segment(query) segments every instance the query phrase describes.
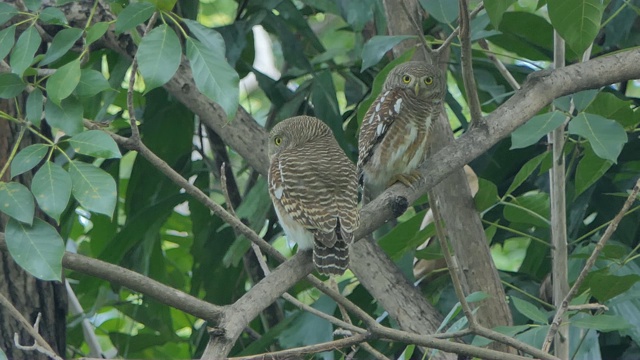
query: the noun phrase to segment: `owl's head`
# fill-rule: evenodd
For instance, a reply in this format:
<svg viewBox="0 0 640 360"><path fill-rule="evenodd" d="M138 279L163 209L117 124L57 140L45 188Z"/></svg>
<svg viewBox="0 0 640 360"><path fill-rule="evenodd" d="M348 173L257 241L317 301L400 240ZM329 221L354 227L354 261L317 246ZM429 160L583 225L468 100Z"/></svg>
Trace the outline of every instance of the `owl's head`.
<svg viewBox="0 0 640 360"><path fill-rule="evenodd" d="M269 143L268 147L269 151L269 159L275 155L286 149L297 148L305 145L312 141L333 136L331 129L323 122L315 117L305 116L298 116L286 119L276 124L270 132Z"/></svg>
<svg viewBox="0 0 640 360"><path fill-rule="evenodd" d="M418 98L430 100L435 99L440 99L444 96L446 81L444 75L440 69L426 62L420 61L410 61L401 64L392 69L387 77L383 87L383 91L390 90L396 88L403 88L407 89Z"/></svg>

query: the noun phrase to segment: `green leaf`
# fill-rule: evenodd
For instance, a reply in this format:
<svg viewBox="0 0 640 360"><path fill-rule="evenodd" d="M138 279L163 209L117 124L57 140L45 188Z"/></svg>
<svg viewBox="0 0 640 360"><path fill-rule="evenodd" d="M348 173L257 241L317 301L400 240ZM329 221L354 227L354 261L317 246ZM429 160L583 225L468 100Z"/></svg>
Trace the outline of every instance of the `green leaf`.
<svg viewBox="0 0 640 360"><path fill-rule="evenodd" d="M569 123L568 131L572 134L581 136L587 139L596 155L602 158L616 163L623 146L627 141L627 136L623 127L616 122L598 115L581 113Z"/></svg>
<svg viewBox="0 0 640 360"><path fill-rule="evenodd" d="M105 34L111 24L107 22L98 22L88 28L86 32L85 43L87 46L91 44L99 39Z"/></svg>
<svg viewBox="0 0 640 360"><path fill-rule="evenodd" d="M408 251L412 250L423 243L429 238L435 235L435 226L428 226L421 230L420 227L427 210L423 210L404 222L399 224L377 241L380 246L392 259L398 259Z"/></svg>
<svg viewBox="0 0 640 360"><path fill-rule="evenodd" d="M549 221L550 215L549 195L541 192L529 192L517 197L511 201L503 204L505 206L503 212L505 219L517 223L529 224L544 228L548 228L550 223Z"/></svg>
<svg viewBox="0 0 640 360"><path fill-rule="evenodd" d="M80 63L79 59L76 59L58 69L47 81L46 89L49 100L57 105L61 105L61 101L69 97L78 84L80 80L81 73L80 68Z"/></svg>
<svg viewBox="0 0 640 360"><path fill-rule="evenodd" d="M113 216L117 198L116 183L112 176L107 173L103 170L95 166L74 160L69 165L69 171L72 181L72 192L74 196L83 207L90 211L106 215L110 217Z"/></svg>
<svg viewBox="0 0 640 360"><path fill-rule="evenodd" d="M225 43L224 39L218 31L204 26L197 21L186 19L182 19L187 26L192 34L204 45L210 50L216 52L225 53Z"/></svg>
<svg viewBox="0 0 640 360"><path fill-rule="evenodd" d="M2 25L18 14L18 12L16 8L6 3L2 2L1 4L0 2L0 25ZM2 57L4 56L0 57L0 58L4 58Z"/></svg>
<svg viewBox="0 0 640 360"><path fill-rule="evenodd" d="M631 326L624 317L617 315L608 315L602 314L600 315L591 316L580 318L582 319L571 320L571 325L578 327L597 330L601 332L607 332L620 330L632 328L632 324Z"/></svg>
<svg viewBox="0 0 640 360"><path fill-rule="evenodd" d="M36 126L39 126L42 118L44 98L42 92L39 88L35 88L29 95L27 99L26 108L26 119Z"/></svg>
<svg viewBox="0 0 640 360"><path fill-rule="evenodd" d="M14 44L15 40L15 32L16 26L14 25L0 31L0 59L4 59L8 55L12 48ZM5 4L1 3L0 2L0 6Z"/></svg>
<svg viewBox="0 0 640 360"><path fill-rule="evenodd" d="M68 23L64 13L59 9L55 7L46 7L39 13L39 18L43 23L47 24L60 25L64 25ZM81 29L76 29L79 30Z"/></svg>
<svg viewBox="0 0 640 360"><path fill-rule="evenodd" d="M565 119L565 115L558 111L555 111L535 116L517 129L511 134L512 145L510 149L517 149L526 147L536 143L540 138L564 123Z"/></svg>
<svg viewBox="0 0 640 360"><path fill-rule="evenodd" d="M153 89L161 86L170 80L177 70L181 60L182 49L178 38L174 31L165 24L157 27L147 34L142 40L138 48L137 57L139 68L145 82L145 93Z"/></svg>
<svg viewBox="0 0 640 360"><path fill-rule="evenodd" d="M581 54L591 45L599 31L604 7L601 0L548 0L547 5L550 21L553 26L566 42L568 46L578 54Z"/></svg>
<svg viewBox="0 0 640 360"><path fill-rule="evenodd" d="M157 8L153 4L146 2L137 2L135 3L130 3L118 16L116 21L115 30L116 34L119 34L132 28L142 23L150 18Z"/></svg>
<svg viewBox="0 0 640 360"><path fill-rule="evenodd" d="M30 225L33 223L35 206L31 193L24 185L14 182L4 183L3 181L0 185L0 210L9 216L19 221Z"/></svg>
<svg viewBox="0 0 640 360"><path fill-rule="evenodd" d="M48 146L41 144L33 144L19 151L13 160L11 164L11 176L12 178L28 171L34 168L38 164L43 160L48 150Z"/></svg>
<svg viewBox="0 0 640 360"><path fill-rule="evenodd" d="M503 15L508 8L517 1L515 0L484 0L484 6L492 24L495 29L498 29L499 25L502 20Z"/></svg>
<svg viewBox="0 0 640 360"><path fill-rule="evenodd" d="M583 292L587 286L590 290L592 295L596 298L598 302L603 303L627 291L640 280L640 275L636 274L618 275L614 275L610 273L608 268L604 268L589 273L585 281L584 289L580 288Z"/></svg>
<svg viewBox="0 0 640 360"><path fill-rule="evenodd" d="M221 106L229 118L234 118L237 110L239 98L239 78L237 73L225 60L222 53L213 51L198 41L191 38L187 38L187 57L191 64L193 75L197 88L207 97Z"/></svg>
<svg viewBox="0 0 640 360"><path fill-rule="evenodd" d="M12 73L0 73L0 98L7 99L13 98L22 92L26 87L20 76Z"/></svg>
<svg viewBox="0 0 640 360"><path fill-rule="evenodd" d="M598 94L599 90L592 89L590 90L586 90L578 92L572 95L572 97L576 111L579 112L583 111L587 107L588 107Z"/></svg>
<svg viewBox="0 0 640 360"><path fill-rule="evenodd" d="M21 267L34 276L42 280L54 280L61 281L62 269L62 258L64 254L65 247L62 239L53 226L40 219L36 218L32 226L29 226L11 219L7 223L5 237L8 249L12 257Z"/></svg>
<svg viewBox="0 0 640 360"><path fill-rule="evenodd" d="M45 213L51 217L59 224L61 214L65 209L70 199L72 184L70 176L60 165L47 161L38 171L33 178L31 189L39 206Z"/></svg>
<svg viewBox="0 0 640 360"><path fill-rule="evenodd" d="M42 5L42 0L24 0L24 4L26 5L27 9L31 11L31 12L35 12L40 9L40 8Z"/></svg>
<svg viewBox="0 0 640 360"><path fill-rule="evenodd" d="M634 111L635 106L632 101L619 99L615 94L601 91L585 110L588 113L599 115L605 118L615 120L627 129L634 129L637 124L640 123L640 112Z"/></svg>
<svg viewBox="0 0 640 360"><path fill-rule="evenodd" d="M362 55L362 59L361 72L370 67L378 63L386 53L399 43L406 39L415 38L415 36L403 35L398 36L374 36L363 46Z"/></svg>
<svg viewBox="0 0 640 360"><path fill-rule="evenodd" d="M458 2L449 0L419 0L420 3L425 10L439 22L449 24L456 20L458 16L459 10Z"/></svg>
<svg viewBox="0 0 640 360"><path fill-rule="evenodd" d="M54 104L53 101L47 101L45 105L45 116L50 126L60 129L69 135L74 135L83 131L83 106L75 97L70 97L62 101L61 106Z"/></svg>
<svg viewBox="0 0 640 360"><path fill-rule="evenodd" d="M78 39L82 36L83 30L76 28L68 28L60 31L55 35L48 50L43 60L38 64L42 66L47 65L57 60L67 53L71 49Z"/></svg>
<svg viewBox="0 0 640 360"><path fill-rule="evenodd" d="M110 89L109 82L105 78L103 74L96 70L92 69L82 69L80 79L78 84L75 90L75 94L81 97L92 97L103 91Z"/></svg>
<svg viewBox="0 0 640 360"><path fill-rule="evenodd" d="M10 63L13 73L21 77L26 69L30 66L33 61L35 54L41 43L40 35L34 26L30 26L21 34L16 43L10 58Z"/></svg>
<svg viewBox="0 0 640 360"><path fill-rule="evenodd" d="M99 130L90 130L79 133L67 140L71 145L75 152L86 155L103 158L121 158L121 155L118 146L112 138L104 132Z"/></svg>
<svg viewBox="0 0 640 360"><path fill-rule="evenodd" d="M575 175L575 193L574 197L576 197L586 190L604 175L613 164L613 162L601 158L596 155L590 147L585 147L585 154L578 163Z"/></svg>
<svg viewBox="0 0 640 360"><path fill-rule="evenodd" d="M524 164L520 169L514 178L513 182L509 187L505 195L510 194L518 188L538 167L545 157L549 156L549 152L545 152L531 159Z"/></svg>
<svg viewBox="0 0 640 360"><path fill-rule="evenodd" d="M513 301L514 305L519 312L528 318L538 323L543 324L547 324L548 322L546 313L545 313L539 309L534 305L524 300L513 296L509 298Z"/></svg>
<svg viewBox="0 0 640 360"><path fill-rule="evenodd" d="M478 183L479 187L478 192L474 198L476 209L481 212L486 210L498 203L500 199L498 193L497 186L489 180L478 178Z"/></svg>
<svg viewBox="0 0 640 360"><path fill-rule="evenodd" d="M339 8L340 14L344 20L348 23L355 32L361 32L367 23L372 19L373 13L373 9L375 5L375 1L369 0L354 1L346 0L338 0L336 2Z"/></svg>

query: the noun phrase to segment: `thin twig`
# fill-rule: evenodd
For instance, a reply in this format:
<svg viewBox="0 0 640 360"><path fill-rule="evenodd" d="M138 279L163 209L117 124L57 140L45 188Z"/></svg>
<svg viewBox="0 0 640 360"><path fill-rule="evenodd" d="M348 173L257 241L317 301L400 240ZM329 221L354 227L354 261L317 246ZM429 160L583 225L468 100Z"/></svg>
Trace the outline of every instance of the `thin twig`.
<svg viewBox="0 0 640 360"><path fill-rule="evenodd" d="M433 51L427 43L424 37L423 29L414 18L411 11L409 11L404 1L403 0L399 0L399 4L400 3L407 17L410 21L413 26L414 26L416 33L425 52L425 58L432 60L432 56L429 56Z"/></svg>
<svg viewBox="0 0 640 360"><path fill-rule="evenodd" d="M365 341L370 335L366 334L359 334L346 338L327 342L319 344L272 352L242 357L232 357L227 360L254 360L277 359L302 358L302 355L313 354L348 347Z"/></svg>
<svg viewBox="0 0 640 360"><path fill-rule="evenodd" d="M463 81L470 112L472 123L478 123L482 118L482 112L477 90L472 64L472 55L470 35L470 23L468 7L468 0L459 0L460 15L460 34L459 36L461 44L461 62Z"/></svg>
<svg viewBox="0 0 640 360"><path fill-rule="evenodd" d="M519 90L521 86L513 76L502 62L496 57L494 53L489 50L488 42L484 39L479 39L478 42L482 49L486 50L485 54L489 59L496 67L503 77L509 84L514 90Z"/></svg>
<svg viewBox="0 0 640 360"><path fill-rule="evenodd" d="M57 355L53 349L39 333L36 328L32 325L29 322L1 292L0 294L0 306L6 309L9 314L18 322L19 322L22 326L35 340L33 345L28 347L20 345L19 336L17 331L14 336L14 345L17 347L21 347L26 350L33 350L38 351L56 360L64 360L59 356ZM40 321L36 320L36 327L39 322ZM38 314L38 318L42 315Z"/></svg>
<svg viewBox="0 0 640 360"><path fill-rule="evenodd" d="M460 31L460 26L458 26L443 42L434 52L439 53L444 49L449 46L452 41L457 37ZM484 5L481 1L477 6L469 15L469 20L473 20L482 9L484 9Z"/></svg>
<svg viewBox="0 0 640 360"><path fill-rule="evenodd" d="M563 300L561 305L554 317L542 347L543 351L548 352L553 338L557 332L562 322L562 317L569 307L569 303L576 295L580 287L586 278L591 268L592 268L605 245L615 231L627 211L637 198L640 188L640 179L638 179L631 192L620 210L609 225L595 247L578 277Z"/></svg>

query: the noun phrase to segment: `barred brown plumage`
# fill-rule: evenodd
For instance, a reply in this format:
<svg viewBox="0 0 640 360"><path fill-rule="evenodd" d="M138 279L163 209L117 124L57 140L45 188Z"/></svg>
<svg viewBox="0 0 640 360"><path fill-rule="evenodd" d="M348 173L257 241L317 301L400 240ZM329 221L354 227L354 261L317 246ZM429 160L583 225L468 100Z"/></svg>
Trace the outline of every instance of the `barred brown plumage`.
<svg viewBox="0 0 640 360"><path fill-rule="evenodd" d="M431 124L439 115L442 101L446 92L446 80L442 72L435 66L425 62L411 61L396 66L388 75L380 94L372 104L363 118L358 142L359 146L358 175L366 190L367 197L374 199L394 182L399 181L409 186L418 179L414 171L425 159L427 152L427 138Z"/></svg>
<svg viewBox="0 0 640 360"><path fill-rule="evenodd" d="M283 120L270 131L269 150L270 163L269 172L269 192L281 225L288 238L296 242L300 250L313 249L313 260L319 272L329 275L343 274L349 264L349 246L353 240L353 231L357 228L359 221L357 205L357 182L355 166L346 156L338 144L329 127L318 119L306 116L300 116Z"/></svg>

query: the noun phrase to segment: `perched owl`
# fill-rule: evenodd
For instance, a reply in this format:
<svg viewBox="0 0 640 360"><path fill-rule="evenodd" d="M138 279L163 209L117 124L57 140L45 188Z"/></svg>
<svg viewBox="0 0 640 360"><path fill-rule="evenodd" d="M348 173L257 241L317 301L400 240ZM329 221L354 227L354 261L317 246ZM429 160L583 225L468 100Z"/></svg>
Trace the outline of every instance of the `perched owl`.
<svg viewBox="0 0 640 360"><path fill-rule="evenodd" d="M296 242L301 250L313 248L313 261L319 272L329 275L341 275L346 269L349 262L349 246L353 240L353 233L359 222L356 167L346 156L338 144L330 128L318 119L306 116L299 116L284 120L276 125L270 132L269 147L270 164L268 178L269 192L281 225L288 239Z"/></svg>
<svg viewBox="0 0 640 360"><path fill-rule="evenodd" d="M372 104L363 118L359 138L359 149L358 172L361 181L366 189L365 193L371 201L393 183L399 182L411 187L420 177L415 170L425 159L427 151L427 137L431 124L439 115L446 90L445 75L435 66L425 62L411 61L399 65L390 71L379 96Z"/></svg>

